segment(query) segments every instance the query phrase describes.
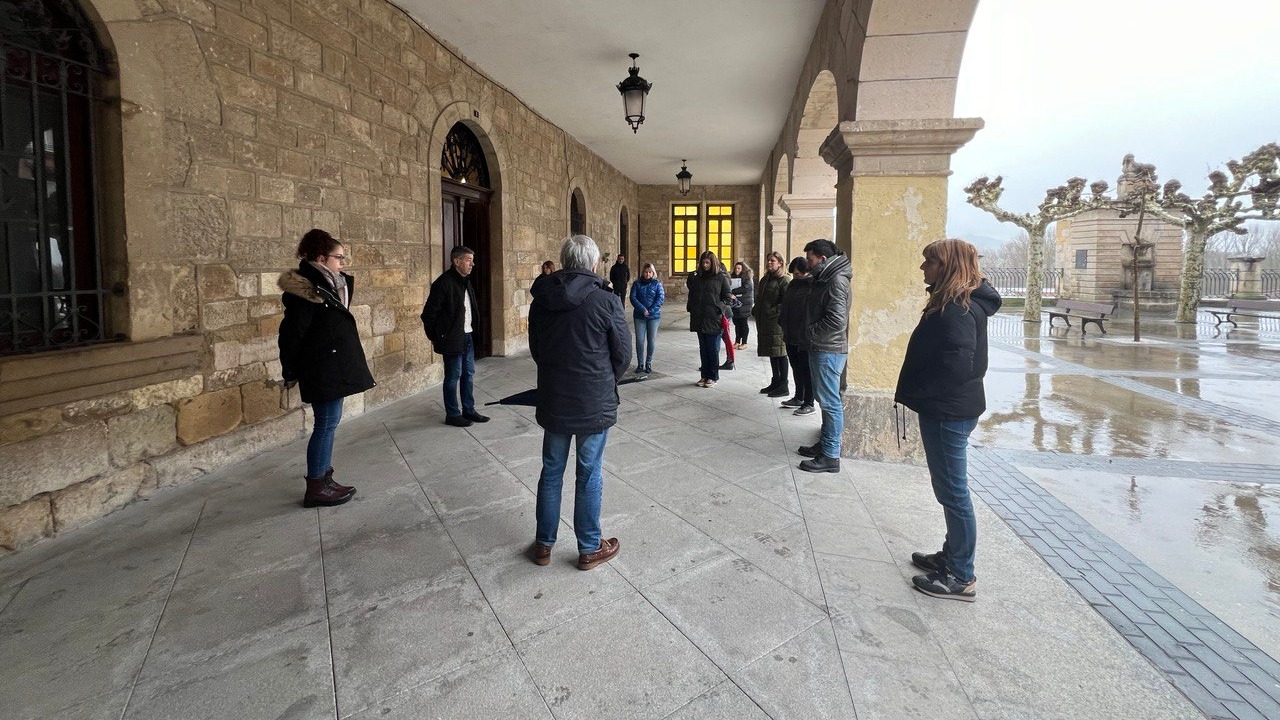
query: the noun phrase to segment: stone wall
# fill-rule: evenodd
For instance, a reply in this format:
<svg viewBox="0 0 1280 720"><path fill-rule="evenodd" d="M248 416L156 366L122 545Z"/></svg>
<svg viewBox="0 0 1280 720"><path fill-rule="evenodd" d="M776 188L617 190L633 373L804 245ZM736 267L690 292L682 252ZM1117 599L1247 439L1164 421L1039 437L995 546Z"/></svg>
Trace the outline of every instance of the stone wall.
<svg viewBox="0 0 1280 720"><path fill-rule="evenodd" d="M758 274L762 259L760 223L760 189L758 185L743 186L695 185L687 196L680 195L674 186L658 185L641 186L639 192L639 245L632 263L633 274L637 274L642 262L652 262L666 285L668 293L682 295L685 289L683 277L672 278L671 205L681 203L735 204L734 259L720 259L732 268L732 260L746 259ZM699 246L705 250L705 236Z"/></svg>
<svg viewBox="0 0 1280 720"><path fill-rule="evenodd" d="M568 196L576 185L587 199L588 233L616 248L619 211L628 208L634 238L640 190L634 183L500 87L385 0L85 0L86 10L99 21L99 36L118 62L118 100L102 129L99 164L120 202L104 202L105 255L121 259L123 300L110 325L125 342L0 361L0 548L10 549L101 516L161 486L186 481L304 433L309 419L295 394L281 391L275 338L282 312L275 280L292 265L297 238L310 227L326 228L345 241L356 281L353 309L378 387L348 403L348 416L420 390L442 374L417 320L428 283L444 266L440 226L439 163L445 135L455 122L467 122L484 145L497 192L492 208L495 352L508 354L523 346L531 281L568 231Z"/></svg>

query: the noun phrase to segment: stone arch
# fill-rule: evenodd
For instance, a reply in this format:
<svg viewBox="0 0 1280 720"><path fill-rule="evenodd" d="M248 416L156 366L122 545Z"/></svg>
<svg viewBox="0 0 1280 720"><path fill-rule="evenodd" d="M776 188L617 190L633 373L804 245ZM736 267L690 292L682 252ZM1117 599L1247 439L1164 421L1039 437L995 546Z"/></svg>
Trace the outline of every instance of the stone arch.
<svg viewBox="0 0 1280 720"><path fill-rule="evenodd" d="M791 191L791 159L789 154L783 153L778 157L772 181L768 186L771 192L764 200L762 207L766 208L766 229L768 241L765 248L765 252L777 251L785 255L790 252L789 242L790 228L790 215L782 200Z"/></svg>
<svg viewBox="0 0 1280 720"><path fill-rule="evenodd" d="M629 263L634 269L635 263L638 259L632 251L633 240L635 236L633 231L631 219L625 202L620 203L618 217L618 252L620 252L630 259Z"/></svg>
<svg viewBox="0 0 1280 720"><path fill-rule="evenodd" d="M939 119L953 117L956 86L965 42L979 0L873 0L865 21L866 33L860 53L856 58L857 77L856 107L853 118L860 121L873 120Z"/></svg>
<svg viewBox="0 0 1280 720"><path fill-rule="evenodd" d="M570 190L568 200L567 227L569 235L578 234L589 235L588 216L589 218L588 208L584 193L579 182L575 179L570 184Z"/></svg>
<svg viewBox="0 0 1280 720"><path fill-rule="evenodd" d="M424 188L427 207L427 245L426 271L414 280L425 284L446 269L447 261L443 249L444 242L441 200L441 157L449 130L460 121L474 134L484 151L492 193L489 205L489 238L491 295L494 301L488 310L494 354L505 354L509 339L509 332L516 322L517 311L511 299L517 286L514 267L508 265L506 239L510 226L510 215L505 197L511 189L506 171L508 155L499 134L494 132L491 119L466 101L456 101L444 107L431 122L420 122L422 127L431 129L426 148L427 177Z"/></svg>
<svg viewBox="0 0 1280 720"><path fill-rule="evenodd" d="M781 197L780 204L786 209L789 216L789 228L786 254L790 257L798 254L805 243L818 238L835 238L836 171L822 156L820 147L839 122L839 101L835 76L831 71L824 69L817 73L811 83L795 134L795 155L790 164L790 190Z"/></svg>

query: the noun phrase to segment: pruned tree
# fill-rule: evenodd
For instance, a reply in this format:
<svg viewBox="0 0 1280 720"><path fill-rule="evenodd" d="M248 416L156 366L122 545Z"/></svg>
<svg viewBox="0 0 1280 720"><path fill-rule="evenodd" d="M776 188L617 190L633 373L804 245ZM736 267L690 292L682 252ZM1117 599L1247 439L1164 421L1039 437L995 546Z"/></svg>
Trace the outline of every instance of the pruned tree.
<svg viewBox="0 0 1280 720"><path fill-rule="evenodd" d="M1181 184L1175 180L1168 181L1147 209L1161 219L1183 229L1186 235L1183 266L1176 321L1181 322L1195 322L1200 296L1206 243L1209 237L1224 232L1242 235L1247 234L1246 220L1280 220L1280 144L1269 143L1246 155L1240 161L1230 160L1225 163L1228 172L1216 170L1208 174L1209 188L1201 198L1193 198L1181 192Z"/></svg>
<svg viewBox="0 0 1280 720"><path fill-rule="evenodd" d="M1045 238L1048 227L1055 222L1106 206L1107 182L1099 181L1088 185L1092 195L1085 197L1086 180L1078 177L1072 178L1065 184L1046 191L1045 198L1034 213L1014 213L1000 207L998 203L1003 192L1001 175L992 180L984 176L979 178L965 188L968 203L991 214L998 220L1016 225L1028 234L1027 282L1023 322L1041 322L1041 310L1045 260Z"/></svg>

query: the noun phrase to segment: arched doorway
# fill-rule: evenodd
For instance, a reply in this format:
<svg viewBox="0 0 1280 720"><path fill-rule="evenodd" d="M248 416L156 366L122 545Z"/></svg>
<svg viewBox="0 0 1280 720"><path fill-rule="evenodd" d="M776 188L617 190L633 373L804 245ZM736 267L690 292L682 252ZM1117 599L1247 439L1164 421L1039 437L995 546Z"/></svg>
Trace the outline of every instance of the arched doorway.
<svg viewBox="0 0 1280 720"><path fill-rule="evenodd" d="M619 237L618 254L626 256L629 255L628 245L629 239L629 220L625 206L620 210L619 220L618 239Z"/></svg>
<svg viewBox="0 0 1280 720"><path fill-rule="evenodd" d="M578 188L574 188L571 193L570 200L570 233L574 235L586 235L586 206L582 191Z"/></svg>
<svg viewBox="0 0 1280 720"><path fill-rule="evenodd" d="M481 310L473 317L476 358L490 357L493 349L493 334L489 319L494 299L492 272L497 260L493 255L490 239L490 204L493 192L484 151L477 137L462 121L453 125L446 138L441 157L441 189L444 266L449 267L449 254L455 246L463 245L475 251L475 264L471 276Z"/></svg>

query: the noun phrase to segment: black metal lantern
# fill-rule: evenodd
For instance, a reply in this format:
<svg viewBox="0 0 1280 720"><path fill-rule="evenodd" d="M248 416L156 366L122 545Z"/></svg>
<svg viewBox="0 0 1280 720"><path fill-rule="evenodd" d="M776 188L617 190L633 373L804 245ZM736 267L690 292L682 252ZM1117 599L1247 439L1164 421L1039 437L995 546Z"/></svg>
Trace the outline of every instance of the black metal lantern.
<svg viewBox="0 0 1280 720"><path fill-rule="evenodd" d="M628 71L630 75L616 86L623 98L625 114L625 118L632 128L634 133L638 131L638 127L645 121L645 106L647 95L653 86L638 75L638 68L635 64L636 59L640 56L636 53L630 53L633 64Z"/></svg>
<svg viewBox="0 0 1280 720"><path fill-rule="evenodd" d="M688 171L686 166L687 160L682 158L682 167L680 172L676 176L679 187L679 193L683 196L688 195L691 189L691 184L692 174Z"/></svg>

